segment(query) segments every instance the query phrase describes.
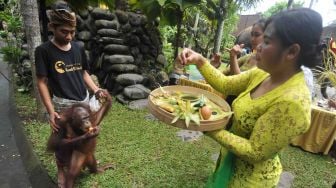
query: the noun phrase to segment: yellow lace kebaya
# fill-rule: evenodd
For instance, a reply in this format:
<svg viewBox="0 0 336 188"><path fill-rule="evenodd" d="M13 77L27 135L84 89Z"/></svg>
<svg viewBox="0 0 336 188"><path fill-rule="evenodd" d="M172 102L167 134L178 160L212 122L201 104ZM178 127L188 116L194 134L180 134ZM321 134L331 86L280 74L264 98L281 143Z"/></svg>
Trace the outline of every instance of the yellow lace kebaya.
<svg viewBox="0 0 336 188"><path fill-rule="evenodd" d="M260 187L265 188L276 187L282 170L282 168L278 154L282 148L286 147L294 137L303 133L308 130L310 123L310 93L305 83L303 71L294 75L283 84L257 98L251 98L250 93L270 75L257 67L238 75L230 76L225 76L218 70L214 68L208 62L201 66L200 70L208 83L215 89L225 95L238 95L232 105L232 109L234 113L233 122L231 129L208 132L206 134L222 145L221 154L214 173L208 183L208 187L225 187L228 182L228 187L239 188L243 187L254 188ZM225 180L223 176L229 176L228 169L232 162L232 175L229 181Z"/></svg>

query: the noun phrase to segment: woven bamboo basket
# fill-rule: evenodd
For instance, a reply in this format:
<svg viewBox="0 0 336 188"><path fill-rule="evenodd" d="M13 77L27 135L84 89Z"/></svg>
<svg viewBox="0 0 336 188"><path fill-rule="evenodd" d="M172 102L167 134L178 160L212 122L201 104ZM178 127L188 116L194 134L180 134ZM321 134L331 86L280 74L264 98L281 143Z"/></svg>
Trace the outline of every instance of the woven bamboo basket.
<svg viewBox="0 0 336 188"><path fill-rule="evenodd" d="M170 113L156 105L153 99L157 96L161 95L162 92L160 88L153 90L149 96L148 105L149 111L157 118L161 121L167 124L184 129L188 130L201 131L211 131L215 130L224 129L229 121L230 117L226 117L221 119L215 120L201 120L199 125L195 124L194 122L190 122L189 126L187 128L184 120L179 119L175 123L171 123L174 118L174 114ZM230 107L224 99L213 93L205 90L194 87L177 85L175 86L167 86L162 88L167 92L178 91L190 94L195 94L199 95L202 94L221 108L225 111L231 111Z"/></svg>
<svg viewBox="0 0 336 188"><path fill-rule="evenodd" d="M194 81L183 78L180 78L178 82L179 85L185 86L189 86L199 88L213 93L219 96L224 99L225 99L225 96L224 95L213 88L208 84L204 82L205 83L202 83L198 81Z"/></svg>

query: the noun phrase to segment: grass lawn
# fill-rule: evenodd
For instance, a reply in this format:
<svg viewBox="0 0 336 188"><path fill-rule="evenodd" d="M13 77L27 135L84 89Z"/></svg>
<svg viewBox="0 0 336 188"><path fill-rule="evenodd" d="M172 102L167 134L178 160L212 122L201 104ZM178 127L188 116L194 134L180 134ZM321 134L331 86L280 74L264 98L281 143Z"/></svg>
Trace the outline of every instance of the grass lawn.
<svg viewBox="0 0 336 188"><path fill-rule="evenodd" d="M183 142L175 135L179 129L146 118L149 113L145 110L130 110L114 101L112 109L101 125L102 129L98 139L98 144L96 152L96 157L100 162L100 164L113 163L117 167L113 170L109 170L100 175L90 175L86 171L77 179L76 183L77 187L193 187L204 187L208 177L211 173L216 163L210 158L219 151L219 145L211 139L205 136L196 141L190 142ZM293 187L302 188L310 187L323 188L330 188L332 184L336 179L336 166L328 156L323 156L309 153L293 147L287 147L281 153L281 159L285 171L289 171L295 175L294 183ZM20 115L24 124L26 132L32 143L35 151L52 178L56 181L56 167L53 155L45 152L46 142L50 133L50 129L49 124L36 122L34 119L34 102L29 95L17 93L16 100Z"/></svg>

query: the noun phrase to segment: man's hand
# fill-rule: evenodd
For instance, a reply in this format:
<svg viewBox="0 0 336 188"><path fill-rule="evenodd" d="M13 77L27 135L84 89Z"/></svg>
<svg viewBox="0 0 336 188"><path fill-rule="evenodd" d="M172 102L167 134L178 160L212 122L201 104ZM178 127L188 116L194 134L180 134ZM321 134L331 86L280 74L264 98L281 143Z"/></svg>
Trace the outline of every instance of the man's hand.
<svg viewBox="0 0 336 188"><path fill-rule="evenodd" d="M103 89L99 88L98 90L94 92L95 97L98 99L102 97L105 97L105 93Z"/></svg>
<svg viewBox="0 0 336 188"><path fill-rule="evenodd" d="M60 119L60 117L58 113L56 112L52 112L54 113L49 114L49 121L51 128L52 126L53 132L58 132L58 131L60 127L57 125L55 120L58 119Z"/></svg>
<svg viewBox="0 0 336 188"><path fill-rule="evenodd" d="M107 101L111 101L113 99L111 99L109 94L107 90L103 89L98 89L94 94L97 100L99 100L99 101L102 105L107 99Z"/></svg>

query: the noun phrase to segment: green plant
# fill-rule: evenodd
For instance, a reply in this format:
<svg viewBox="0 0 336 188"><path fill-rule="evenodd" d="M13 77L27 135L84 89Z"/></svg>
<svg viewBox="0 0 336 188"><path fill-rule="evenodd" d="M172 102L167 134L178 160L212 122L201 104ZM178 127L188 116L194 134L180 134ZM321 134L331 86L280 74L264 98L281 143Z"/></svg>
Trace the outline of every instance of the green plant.
<svg viewBox="0 0 336 188"><path fill-rule="evenodd" d="M214 49L215 35L219 19L218 11L219 7L219 1L208 1L201 1L203 2L200 6L188 8L185 13L186 17L184 24L184 27L187 28L186 37L185 41L189 41L189 46L192 46L195 50L199 52L203 55L207 57L211 56ZM240 6L238 2L228 2L225 6L225 13L223 30L220 41L220 49L230 48L234 45L235 37L231 33L236 29L236 25L239 18L237 12L239 6ZM198 27L196 28L193 27L195 23L195 17L197 17L197 13L199 16Z"/></svg>
<svg viewBox="0 0 336 188"><path fill-rule="evenodd" d="M208 10L203 6L191 7L185 11L185 20L184 18L181 40L184 41L185 45L192 48L196 51L207 57L211 52L213 48L214 37L215 29L215 25L216 23L211 16L207 15L205 11Z"/></svg>
<svg viewBox="0 0 336 188"><path fill-rule="evenodd" d="M163 25L159 26L159 29L161 36L163 47L163 49L162 49L167 61L167 65L163 68L166 73L170 73L171 72L173 68L174 58L174 53L173 42L175 35L176 31L176 27L168 26L161 26Z"/></svg>
<svg viewBox="0 0 336 188"><path fill-rule="evenodd" d="M4 10L0 12L0 19L3 25L3 29L0 33L0 36L5 43L5 46L0 49L0 53L4 54L3 59L11 65L12 71L14 72L15 78L16 83L21 86L20 91L27 91L31 88L32 82L32 78L30 70L30 63L21 61L21 59L23 52L21 49L23 36L21 16L19 12L18 2L14 0L8 1L8 4L4 3Z"/></svg>
<svg viewBox="0 0 336 188"><path fill-rule="evenodd" d="M315 69L314 72L317 78L318 83L321 84L327 80L329 80L332 86L336 87L336 69L335 65L336 61L336 54L328 48L327 48L324 49L322 54L323 60L323 66L320 66Z"/></svg>
<svg viewBox="0 0 336 188"><path fill-rule="evenodd" d="M160 21L160 25L166 25L175 26L176 24L177 30L174 45L174 57L177 57L178 47L181 47L180 42L182 24L184 17L185 10L193 6L197 6L202 0L130 0L129 3L133 9L138 9L142 10L149 20L153 21L158 19Z"/></svg>
<svg viewBox="0 0 336 188"><path fill-rule="evenodd" d="M237 5L232 5L228 7L227 17L225 21L225 24L223 30L223 35L221 45L222 56L221 58L223 62L229 62L230 57L229 53L226 52L225 49L229 48L229 49L233 47L236 39L236 37L231 34L236 29L239 18L238 14L237 13Z"/></svg>
<svg viewBox="0 0 336 188"><path fill-rule="evenodd" d="M16 65L20 63L20 58L22 54L21 48L22 34L22 21L19 12L15 11L15 8L19 7L16 1L10 1L3 11L0 12L0 20L2 20L4 29L0 34L1 38L5 40L6 46L1 48L0 52L4 54L4 60L10 63L12 63Z"/></svg>
<svg viewBox="0 0 336 188"><path fill-rule="evenodd" d="M287 7L287 2L288 4L287 0L283 0L283 1L275 3L275 4L268 9L262 14L263 16L263 17L267 18L281 11L286 9ZM303 7L304 1L295 1L293 4L293 8L296 8Z"/></svg>
<svg viewBox="0 0 336 188"><path fill-rule="evenodd" d="M14 63L15 64L19 63L20 57L22 54L22 53L21 49L16 47L17 46L8 45L4 47L3 46L0 50L0 53L4 54L4 60L10 63Z"/></svg>

